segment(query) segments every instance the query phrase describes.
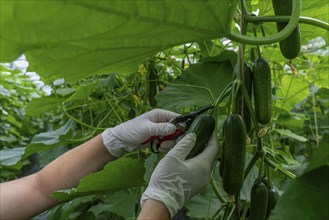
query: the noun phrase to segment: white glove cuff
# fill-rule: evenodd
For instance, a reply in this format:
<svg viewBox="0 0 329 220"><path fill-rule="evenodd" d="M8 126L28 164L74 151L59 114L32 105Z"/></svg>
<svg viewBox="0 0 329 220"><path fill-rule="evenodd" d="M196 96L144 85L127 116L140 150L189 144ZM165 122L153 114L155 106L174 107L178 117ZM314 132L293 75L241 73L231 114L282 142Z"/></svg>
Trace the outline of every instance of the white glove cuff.
<svg viewBox="0 0 329 220"><path fill-rule="evenodd" d="M118 158L119 157L120 157L126 152L122 149L124 149L124 143L116 137L114 135L112 132L112 129L114 128L107 128L102 134L103 143L104 145L110 153L112 155Z"/></svg>
<svg viewBox="0 0 329 220"><path fill-rule="evenodd" d="M152 190L151 188L147 188L145 192L142 195L141 202L141 206L143 206L144 202L148 199L152 199L157 200L163 202L168 209L171 217L175 216L179 209L181 208L175 199L169 194L165 192L157 190Z"/></svg>

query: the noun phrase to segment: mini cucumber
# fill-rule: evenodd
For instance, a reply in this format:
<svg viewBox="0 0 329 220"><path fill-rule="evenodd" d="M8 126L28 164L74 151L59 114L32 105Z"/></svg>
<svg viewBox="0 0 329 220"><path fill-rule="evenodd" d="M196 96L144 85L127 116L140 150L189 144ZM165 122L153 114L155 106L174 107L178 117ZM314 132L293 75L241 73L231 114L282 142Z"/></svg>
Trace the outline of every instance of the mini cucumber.
<svg viewBox="0 0 329 220"><path fill-rule="evenodd" d="M279 42L280 48L280 50L283 56L288 59L293 59L297 57L300 51L301 46L300 43L300 36L299 25L297 25L297 26L289 36L285 39ZM275 14L279 16L282 15L290 16L292 11L292 0L272 0L272 3ZM285 28L288 23L286 22L277 22L277 27L278 31L280 31Z"/></svg>
<svg viewBox="0 0 329 220"><path fill-rule="evenodd" d="M214 130L215 126L215 121L213 117L209 114L202 114L198 116L197 116L192 123L189 128L187 132L188 133L195 133L197 137L197 139L193 148L189 154L188 153L187 159L195 157L197 155L202 152L205 148Z"/></svg>
<svg viewBox="0 0 329 220"><path fill-rule="evenodd" d="M260 58L254 62L253 67L253 77L254 99L255 111L257 119L260 124L265 125L269 123L271 119L272 109L271 75L270 66L266 59Z"/></svg>
<svg viewBox="0 0 329 220"><path fill-rule="evenodd" d="M251 192L251 196L250 201L251 199L250 214L250 220L265 220L266 218L267 207L268 199L268 189L267 187L262 181L256 180L252 188Z"/></svg>
<svg viewBox="0 0 329 220"><path fill-rule="evenodd" d="M246 131L245 124L242 118L239 114L230 114L227 118L224 124L224 138L225 144L224 149L224 155L225 163L224 161L223 180L223 187L226 192L231 195L235 195L240 192L244 181L245 158L246 154Z"/></svg>

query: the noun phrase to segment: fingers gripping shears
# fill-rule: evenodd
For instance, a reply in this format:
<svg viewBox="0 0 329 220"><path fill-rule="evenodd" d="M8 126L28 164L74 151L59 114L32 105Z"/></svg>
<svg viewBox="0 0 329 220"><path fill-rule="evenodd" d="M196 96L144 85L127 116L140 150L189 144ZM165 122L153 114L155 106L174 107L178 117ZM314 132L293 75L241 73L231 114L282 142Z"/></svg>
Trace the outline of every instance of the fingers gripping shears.
<svg viewBox="0 0 329 220"><path fill-rule="evenodd" d="M166 141L173 140L174 140L185 132L190 126L196 117L212 108L214 108L214 106L210 105L202 108L198 110L188 114L179 116L172 119L168 122L173 124L177 127L175 132L171 134L166 136L156 135L151 137L147 140L142 143L143 144L150 143L150 148L153 153L159 153L159 147L160 149L162 143Z"/></svg>

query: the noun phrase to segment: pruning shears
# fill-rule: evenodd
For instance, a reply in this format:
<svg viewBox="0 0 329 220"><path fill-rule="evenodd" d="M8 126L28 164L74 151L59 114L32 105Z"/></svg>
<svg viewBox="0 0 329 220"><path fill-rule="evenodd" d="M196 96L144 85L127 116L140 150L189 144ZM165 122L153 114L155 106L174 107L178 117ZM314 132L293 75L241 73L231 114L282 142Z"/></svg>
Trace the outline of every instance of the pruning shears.
<svg viewBox="0 0 329 220"><path fill-rule="evenodd" d="M159 153L159 149L162 143L169 140L174 140L185 132L190 126L196 117L212 108L214 108L214 106L210 105L202 108L198 110L188 114L179 116L172 119L168 122L173 124L177 127L175 132L171 134L166 136L156 135L151 137L147 140L142 143L143 144L150 143L150 148L153 153Z"/></svg>

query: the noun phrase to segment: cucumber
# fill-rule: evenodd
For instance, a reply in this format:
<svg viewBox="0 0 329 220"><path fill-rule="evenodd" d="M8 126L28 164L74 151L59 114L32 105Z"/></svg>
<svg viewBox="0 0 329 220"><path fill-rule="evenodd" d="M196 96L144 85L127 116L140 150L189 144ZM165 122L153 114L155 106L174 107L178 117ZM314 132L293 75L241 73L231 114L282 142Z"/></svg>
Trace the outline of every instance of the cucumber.
<svg viewBox="0 0 329 220"><path fill-rule="evenodd" d="M250 220L265 220L266 218L267 207L268 199L268 189L267 187L262 181L256 180L251 190L251 196L250 201L251 199L250 214Z"/></svg>
<svg viewBox="0 0 329 220"><path fill-rule="evenodd" d="M266 214L266 218L268 218L271 212L275 207L279 197L279 195L278 191L274 188L273 187L268 189L268 202Z"/></svg>
<svg viewBox="0 0 329 220"><path fill-rule="evenodd" d="M149 103L151 107L155 107L156 105L156 101L155 97L157 94L157 71L155 67L155 61L152 60L149 65L148 72L148 97Z"/></svg>
<svg viewBox="0 0 329 220"><path fill-rule="evenodd" d="M279 42L280 48L280 50L283 56L288 59L293 59L297 57L300 51L301 46L300 43L300 36L299 25L297 25L297 26L291 34L285 39ZM283 15L290 16L292 11L292 0L272 0L272 3L275 15L279 15L277 16ZM280 31L286 27L287 23L288 22L277 22L277 30Z"/></svg>
<svg viewBox="0 0 329 220"><path fill-rule="evenodd" d="M223 187L226 192L231 195L235 195L239 193L244 181L245 158L246 154L246 131L245 124L242 118L239 114L230 114L227 118L224 124L224 138L225 144L224 149L224 154L225 164L223 172Z"/></svg>
<svg viewBox="0 0 329 220"><path fill-rule="evenodd" d="M255 111L257 119L257 120L260 124L265 125L269 123L271 119L272 109L272 104L271 81L271 75L270 66L266 59L260 58L254 62L253 67L253 77L254 99Z"/></svg>
<svg viewBox="0 0 329 220"><path fill-rule="evenodd" d="M251 129L251 117L249 112L246 106L246 102L244 101L243 100L243 96L241 90L239 90L236 97L235 102L235 107L236 105L235 112L241 115L245 123L246 127L246 132L249 133ZM244 85L247 91L249 97L251 98L252 92L252 71L250 67L247 62L244 62L243 68L244 67L243 73L244 79ZM237 65L236 65L233 72L233 77L236 78L238 73L237 72Z"/></svg>
<svg viewBox="0 0 329 220"><path fill-rule="evenodd" d="M188 153L187 159L195 157L197 155L202 152L205 148L214 130L215 126L215 121L213 117L209 114L202 114L198 116L197 116L192 123L187 131L187 133L195 133L197 137L197 139L194 146L189 154Z"/></svg>

